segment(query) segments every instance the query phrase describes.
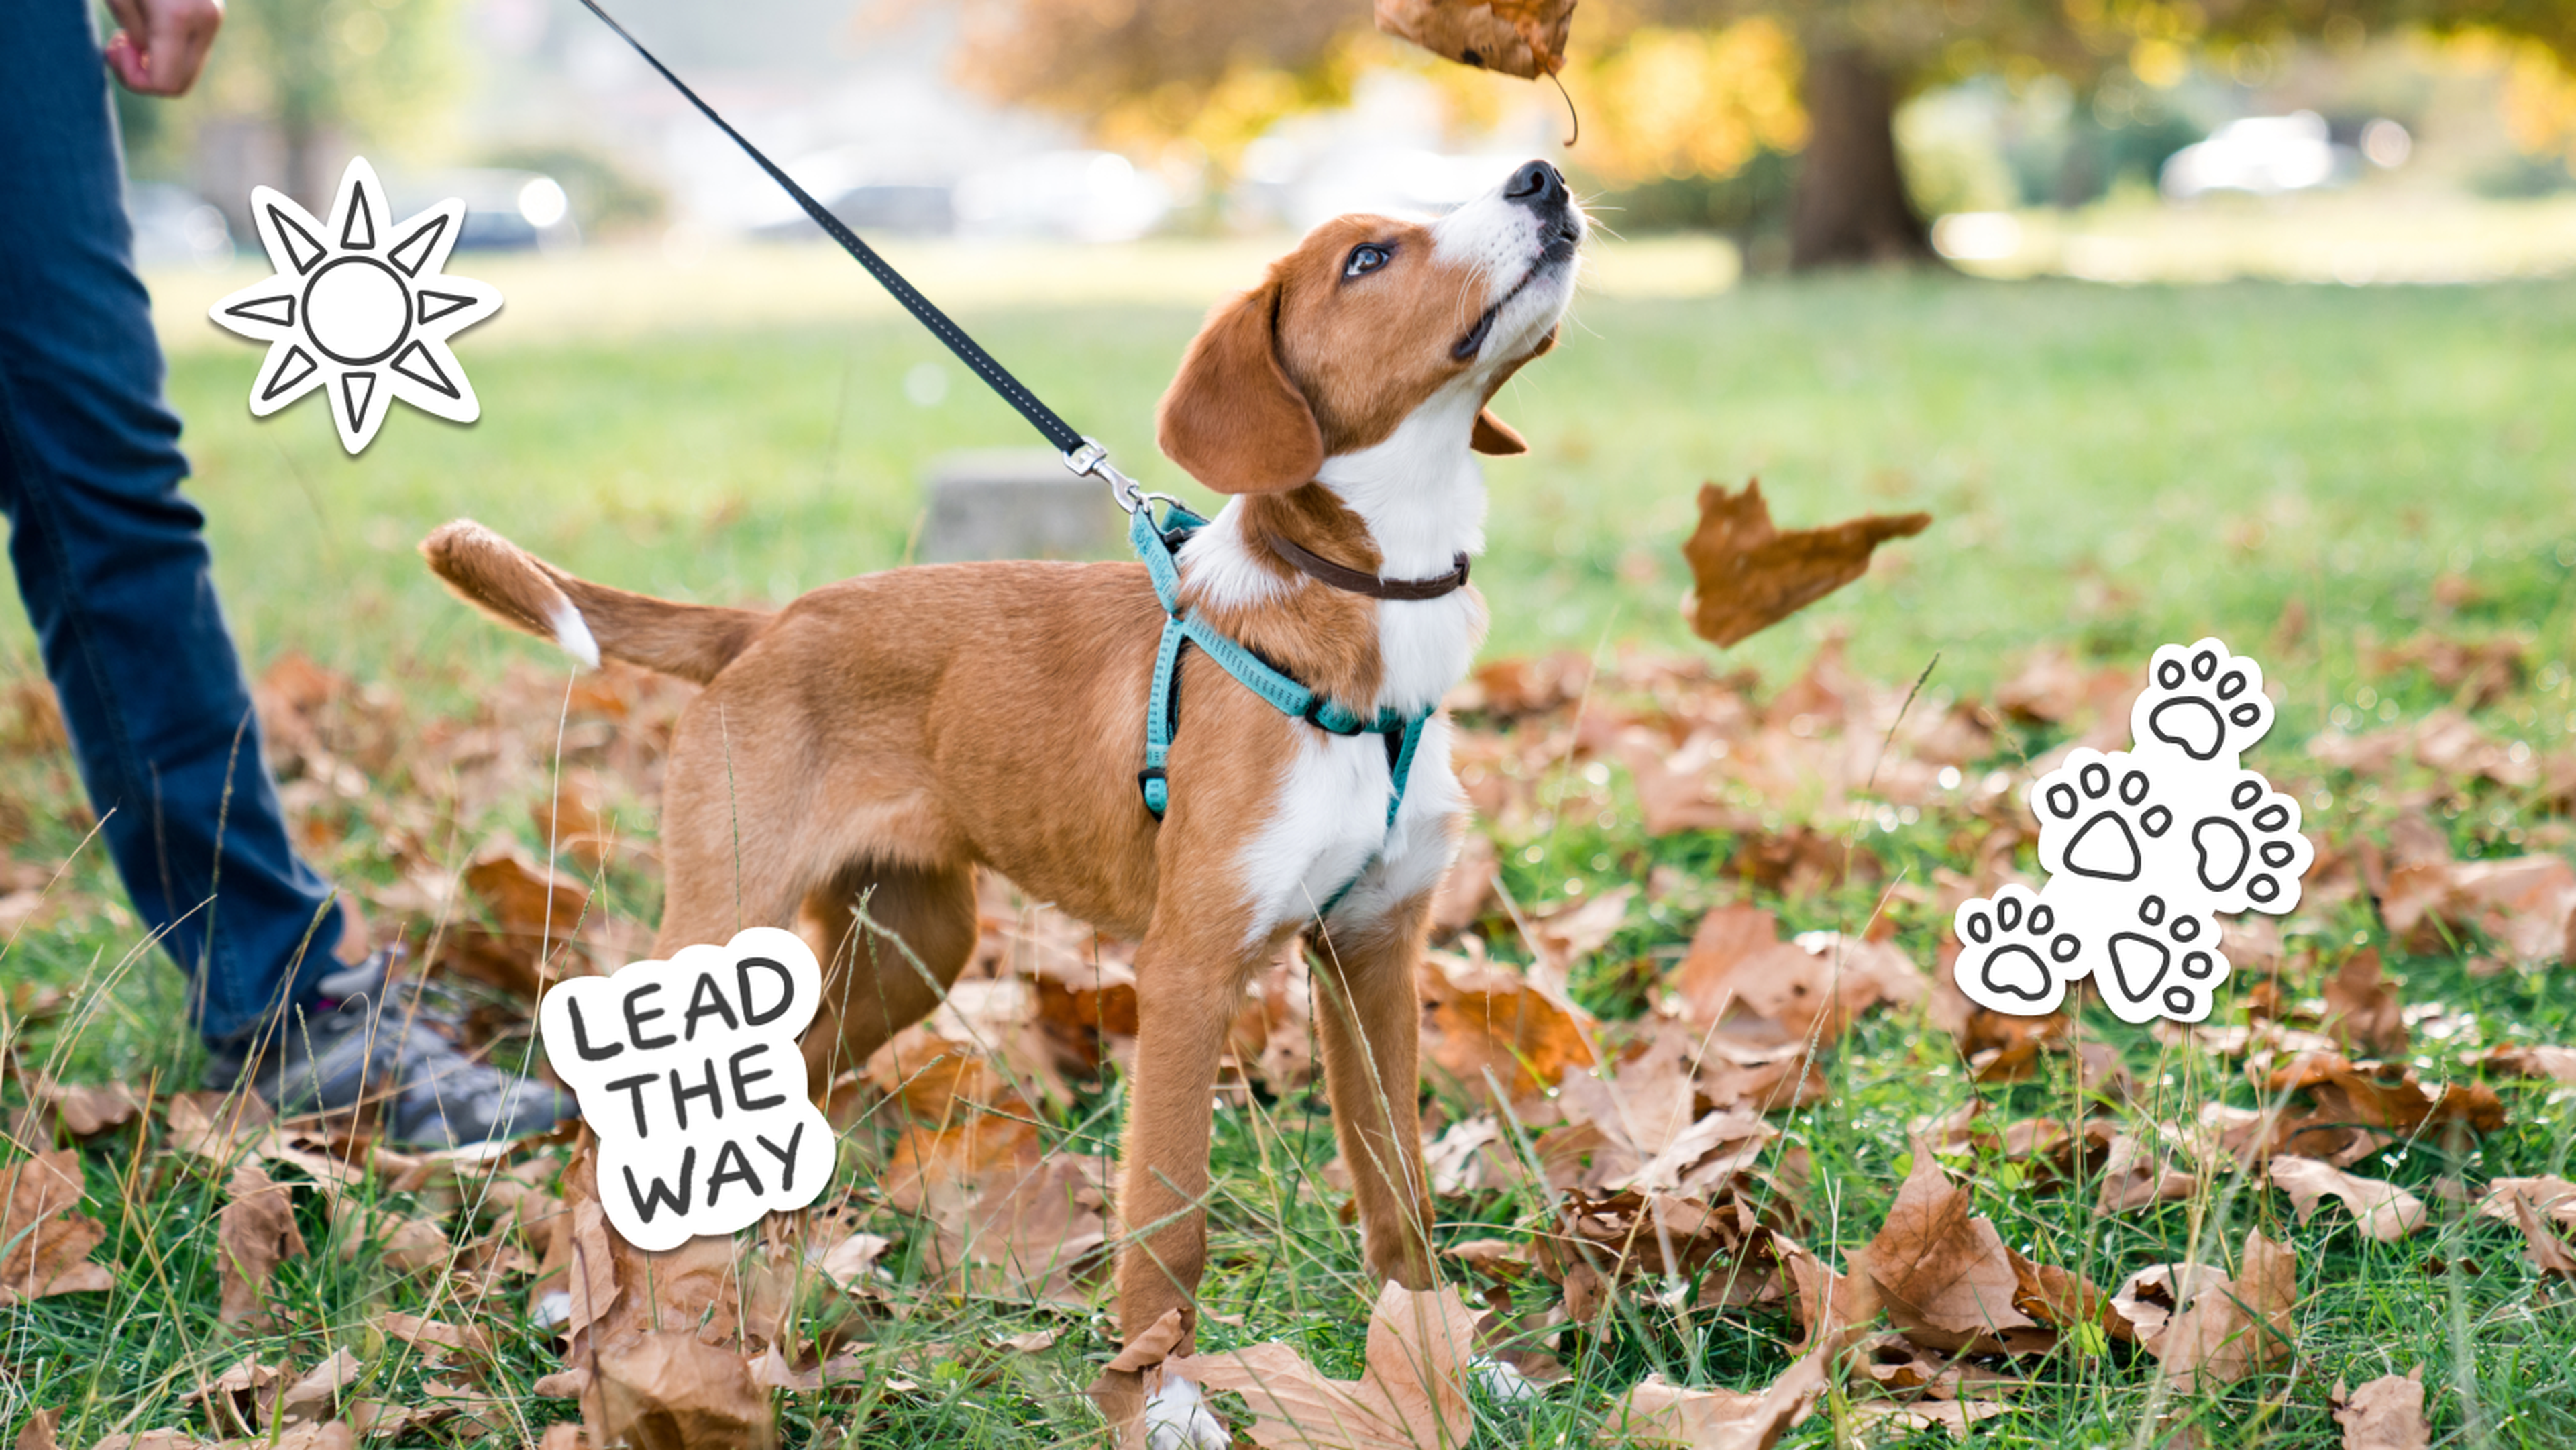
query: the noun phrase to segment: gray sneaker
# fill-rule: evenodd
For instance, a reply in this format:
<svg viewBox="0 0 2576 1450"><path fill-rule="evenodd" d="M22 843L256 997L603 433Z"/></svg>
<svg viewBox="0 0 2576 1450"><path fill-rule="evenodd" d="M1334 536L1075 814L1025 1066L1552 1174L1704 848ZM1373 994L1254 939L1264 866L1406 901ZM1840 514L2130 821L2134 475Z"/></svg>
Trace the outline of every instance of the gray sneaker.
<svg viewBox="0 0 2576 1450"><path fill-rule="evenodd" d="M573 1098L546 1083L469 1058L442 1032L457 1021L418 980L389 979L402 954L397 946L318 981L320 1000L310 1009L291 1011L256 1061L240 1050L216 1053L207 1068L208 1086L225 1089L246 1081L283 1116L347 1110L369 1101L379 1104L385 1140L399 1146L449 1148L516 1138L546 1131L578 1110Z"/></svg>

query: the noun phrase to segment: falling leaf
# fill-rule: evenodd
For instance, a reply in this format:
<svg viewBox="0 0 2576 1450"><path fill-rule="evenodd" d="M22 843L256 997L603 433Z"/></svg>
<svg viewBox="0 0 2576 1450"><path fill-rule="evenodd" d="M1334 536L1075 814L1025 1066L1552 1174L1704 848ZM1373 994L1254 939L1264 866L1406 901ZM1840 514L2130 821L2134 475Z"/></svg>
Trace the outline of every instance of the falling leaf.
<svg viewBox="0 0 2576 1450"><path fill-rule="evenodd" d="M1683 606L1697 634L1721 646L1731 646L1866 573L1873 548L1890 539L1918 534L1932 522L1930 514L1871 515L1822 529L1783 532L1775 528L1757 479L1735 494L1709 483L1699 492L1700 523L1682 549L1694 577L1694 590Z"/></svg>
<svg viewBox="0 0 2576 1450"><path fill-rule="evenodd" d="M1828 1353L1819 1349L1795 1360L1769 1388L1759 1394L1718 1389L1700 1390L1671 1386L1653 1372L1633 1387L1623 1403L1624 1415L1618 1423L1621 1433L1641 1442L1684 1446L1691 1450L1769 1450L1787 1428L1806 1416L1826 1387Z"/></svg>
<svg viewBox="0 0 2576 1450"><path fill-rule="evenodd" d="M2342 1450L2428 1450L2431 1430L2423 1412L2424 1390L2420 1365L2406 1375L2385 1375L2364 1384L2356 1391L2347 1392L2344 1382L2338 1381L2332 1393L2333 1418L2342 1429Z"/></svg>
<svg viewBox="0 0 2576 1450"><path fill-rule="evenodd" d="M2301 1224L2308 1223L2323 1198L2331 1196L2345 1203L2366 1236L2381 1242L2395 1242L2416 1232L2426 1221L2425 1204L2413 1195L2386 1182L2355 1176L2313 1159L2284 1154L2273 1156L2268 1166L2273 1183L2290 1195Z"/></svg>
<svg viewBox="0 0 2576 1450"><path fill-rule="evenodd" d="M1472 67L1495 70L1529 80L1561 69L1575 0L1375 0L1375 24L1380 31L1403 38L1444 57Z"/></svg>
<svg viewBox="0 0 2576 1450"><path fill-rule="evenodd" d="M650 1333L599 1349L591 1397L585 1399L586 1420L595 1402L597 1422L591 1426L593 1444L625 1443L639 1450L773 1450L779 1439L770 1397L755 1386L745 1360L738 1354L701 1342L694 1333L668 1331Z"/></svg>
<svg viewBox="0 0 2576 1450"><path fill-rule="evenodd" d="M1256 1417L1248 1434L1263 1447L1312 1447L1316 1450L1439 1450L1466 1443L1475 1418L1464 1391L1464 1373L1475 1344L1476 1319L1453 1287L1416 1292L1390 1281L1379 1295L1368 1325L1365 1373L1356 1382L1326 1378L1289 1345L1273 1342L1187 1360L1187 1376L1210 1389L1240 1391Z"/></svg>
<svg viewBox="0 0 2576 1450"><path fill-rule="evenodd" d="M255 1165L243 1164L234 1170L228 1189L230 1200L218 1215L217 1250L221 1276L221 1323L238 1326L261 1326L270 1322L264 1303L267 1283L282 1261L305 1256L306 1245L295 1219L290 1192Z"/></svg>
<svg viewBox="0 0 2576 1450"><path fill-rule="evenodd" d="M74 1212L85 1192L77 1150L66 1149L14 1162L0 1169L0 1180L6 1183L5 1209L0 1209L0 1305L15 1304L66 1293L106 1291L113 1287L112 1265L90 1262L89 1255L108 1237L104 1224Z"/></svg>

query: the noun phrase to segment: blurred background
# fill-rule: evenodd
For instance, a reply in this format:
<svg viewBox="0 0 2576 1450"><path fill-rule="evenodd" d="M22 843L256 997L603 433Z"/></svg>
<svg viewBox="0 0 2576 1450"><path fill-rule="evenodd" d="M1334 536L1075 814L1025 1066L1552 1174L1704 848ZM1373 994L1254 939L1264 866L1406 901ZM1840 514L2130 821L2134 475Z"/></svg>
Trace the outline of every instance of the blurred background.
<svg viewBox="0 0 2576 1450"><path fill-rule="evenodd" d="M2565 624L2576 549L2576 169L2576 7L2539 0L1584 0L1557 87L1456 65L1377 32L1360 0L619 0L619 18L1078 424L1156 487L1192 491L1152 450L1152 408L1199 316L1318 218L1352 208L1437 212L1536 154L1561 163L1603 223L1565 346L1498 400L1533 452L1489 464L1495 651L1693 643L1677 614L1697 485L1761 475L1784 527L1921 507L1936 523L1855 586L1729 654L1776 674L1834 635L1876 676L1910 678L1934 652L1967 688L2037 641L2120 659L2170 639L2298 619L2352 650L2444 620L2536 638ZM853 573L946 552L933 484L958 453L1035 441L739 153L574 0L237 0L203 85L181 103L121 100L143 250L229 601L256 659L292 647L362 676L433 659L472 675L513 644L452 606L408 554L427 527L470 512L589 575L692 599L774 601ZM471 429L402 411L363 458L345 458L319 408L254 422L242 403L260 354L206 322L207 303L266 274L242 210L259 182L324 207L347 156L364 153L407 207L462 195L471 210L456 270L500 285L507 307L457 344L485 405ZM1120 553L1111 530L1066 552Z"/></svg>
<svg viewBox="0 0 2576 1450"><path fill-rule="evenodd" d="M1973 271L2125 281L2263 275L2344 282L2469 281L2550 271L2574 264L2575 9L2545 0L1859 0L1596 0L1577 11L1563 92L1449 65L1375 32L1355 0L775 0L715 7L683 0L628 0L620 16L854 225L890 236L1100 241L1294 232L1340 210L1443 207L1532 151L1556 152L1621 233L1723 237L1730 263L1757 273L1936 254ZM150 260L220 267L257 182L321 202L347 156L361 149L418 198L466 195L486 246L656 245L670 249L814 235L793 207L600 24L567 0L243 0L199 95L177 105L121 102Z"/></svg>

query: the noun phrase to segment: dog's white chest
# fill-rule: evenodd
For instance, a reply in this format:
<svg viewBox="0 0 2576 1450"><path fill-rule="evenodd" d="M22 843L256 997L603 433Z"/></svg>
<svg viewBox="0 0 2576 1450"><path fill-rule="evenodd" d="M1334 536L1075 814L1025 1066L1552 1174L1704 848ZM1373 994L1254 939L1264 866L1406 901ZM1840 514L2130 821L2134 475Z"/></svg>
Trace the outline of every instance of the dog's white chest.
<svg viewBox="0 0 2576 1450"><path fill-rule="evenodd" d="M1450 768L1446 720L1436 717L1426 723L1407 776L1405 793L1390 826L1392 776L1382 738L1371 733L1346 738L1311 731L1290 763L1269 820L1244 849L1239 867L1254 910L1250 937L1256 941L1335 905L1333 921L1373 920L1397 904L1436 885L1454 850L1450 821L1465 805Z"/></svg>

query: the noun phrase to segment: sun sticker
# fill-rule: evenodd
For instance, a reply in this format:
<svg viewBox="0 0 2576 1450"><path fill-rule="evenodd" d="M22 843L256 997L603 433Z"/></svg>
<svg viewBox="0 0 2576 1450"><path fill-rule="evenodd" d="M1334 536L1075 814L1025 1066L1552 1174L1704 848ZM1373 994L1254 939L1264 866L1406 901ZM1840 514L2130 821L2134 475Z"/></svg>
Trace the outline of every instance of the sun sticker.
<svg viewBox="0 0 2576 1450"><path fill-rule="evenodd" d="M486 283L442 272L465 218L464 202L452 198L393 225L384 190L367 160L355 157L345 171L327 221L318 221L285 195L264 185L253 189L251 204L257 231L276 275L221 299L208 312L215 325L270 346L248 397L251 414L265 418L317 389L324 392L345 451L354 456L372 443L394 398L448 421L472 424L479 416L479 400L447 342L453 335L491 316L503 304L500 292Z"/></svg>

